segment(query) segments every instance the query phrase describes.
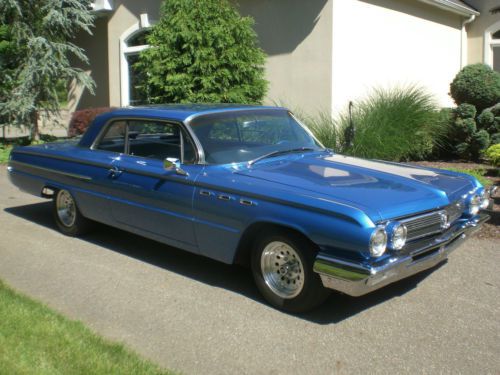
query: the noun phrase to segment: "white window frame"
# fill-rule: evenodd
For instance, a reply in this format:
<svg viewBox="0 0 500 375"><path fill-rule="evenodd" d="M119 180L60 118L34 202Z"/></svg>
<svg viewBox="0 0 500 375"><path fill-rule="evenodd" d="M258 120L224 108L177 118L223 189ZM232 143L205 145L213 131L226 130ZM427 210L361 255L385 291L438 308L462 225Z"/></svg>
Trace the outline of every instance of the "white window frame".
<svg viewBox="0 0 500 375"><path fill-rule="evenodd" d="M128 56L138 54L142 51L150 47L149 45L142 45L129 47L127 43L134 36L145 31L151 27L147 14L140 14L140 22L135 23L122 34L120 38L120 94L121 92L120 101L121 106L125 107L130 105L130 87L129 66L127 58Z"/></svg>
<svg viewBox="0 0 500 375"><path fill-rule="evenodd" d="M500 31L500 20L486 29L484 36L484 46L483 50L484 50L483 62L493 68L493 47L500 47L500 39L492 39L492 35L498 31Z"/></svg>

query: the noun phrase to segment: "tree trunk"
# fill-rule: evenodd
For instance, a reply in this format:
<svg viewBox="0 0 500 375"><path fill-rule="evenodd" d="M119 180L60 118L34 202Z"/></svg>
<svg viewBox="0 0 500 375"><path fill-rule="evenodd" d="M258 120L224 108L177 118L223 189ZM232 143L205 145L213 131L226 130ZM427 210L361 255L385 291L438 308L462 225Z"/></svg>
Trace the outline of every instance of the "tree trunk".
<svg viewBox="0 0 500 375"><path fill-rule="evenodd" d="M31 120L30 137L31 142L40 140L39 126L39 115L38 111L33 111L32 115L31 116L32 122Z"/></svg>

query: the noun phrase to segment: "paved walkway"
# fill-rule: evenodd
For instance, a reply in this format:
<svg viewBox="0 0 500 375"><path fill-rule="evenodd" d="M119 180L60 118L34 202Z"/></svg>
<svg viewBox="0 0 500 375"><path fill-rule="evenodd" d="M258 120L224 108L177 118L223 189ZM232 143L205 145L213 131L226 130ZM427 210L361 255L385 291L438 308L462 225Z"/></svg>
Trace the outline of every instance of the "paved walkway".
<svg viewBox="0 0 500 375"><path fill-rule="evenodd" d="M50 203L20 192L7 182L4 165L0 168L0 278L18 290L44 302L72 319L80 320L105 337L123 342L141 354L168 368L179 370L186 374L319 374L386 373L435 374L442 373L465 374L500 374L500 245L492 240L475 240L455 251L447 264L435 270L358 299L335 295L318 311L302 317L287 315L268 307L260 298L247 271L173 249L125 232L102 226L93 234L81 239L68 238L57 232L51 219Z"/></svg>

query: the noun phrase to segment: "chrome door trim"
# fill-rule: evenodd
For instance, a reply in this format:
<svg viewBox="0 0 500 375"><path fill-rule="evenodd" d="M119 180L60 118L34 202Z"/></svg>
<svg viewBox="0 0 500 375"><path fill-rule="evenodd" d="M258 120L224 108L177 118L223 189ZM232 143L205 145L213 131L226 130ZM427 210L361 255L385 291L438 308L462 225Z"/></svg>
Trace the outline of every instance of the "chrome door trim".
<svg viewBox="0 0 500 375"><path fill-rule="evenodd" d="M22 167L31 168L43 171L45 172L54 173L81 180L87 181L91 181L92 179L91 177L83 175L66 172L51 168L43 167L38 166L13 160L8 164L15 167L17 165ZM13 171L15 172L15 168Z"/></svg>

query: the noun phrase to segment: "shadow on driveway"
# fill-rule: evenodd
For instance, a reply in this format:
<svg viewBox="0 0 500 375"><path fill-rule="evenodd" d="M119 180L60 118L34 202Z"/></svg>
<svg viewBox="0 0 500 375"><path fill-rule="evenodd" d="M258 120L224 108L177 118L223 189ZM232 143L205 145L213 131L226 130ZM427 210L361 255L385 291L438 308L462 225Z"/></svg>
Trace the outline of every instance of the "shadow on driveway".
<svg viewBox="0 0 500 375"><path fill-rule="evenodd" d="M254 284L250 271L240 266L228 265L166 245L145 238L137 235L102 224L98 224L93 232L80 238L104 249L110 250L201 282L217 287L226 289L265 304ZM337 323L385 301L402 295L414 288L426 277L444 264L440 265L361 297L356 298L338 293L333 293L324 305L311 312L294 316L319 324L326 324ZM52 217L52 207L51 202L39 203L15 207L5 208L5 212L53 230L58 231Z"/></svg>

